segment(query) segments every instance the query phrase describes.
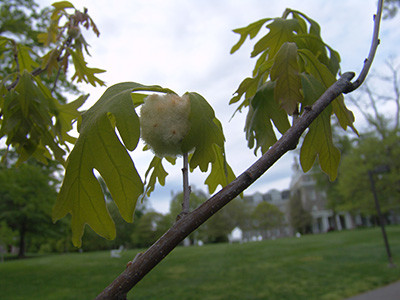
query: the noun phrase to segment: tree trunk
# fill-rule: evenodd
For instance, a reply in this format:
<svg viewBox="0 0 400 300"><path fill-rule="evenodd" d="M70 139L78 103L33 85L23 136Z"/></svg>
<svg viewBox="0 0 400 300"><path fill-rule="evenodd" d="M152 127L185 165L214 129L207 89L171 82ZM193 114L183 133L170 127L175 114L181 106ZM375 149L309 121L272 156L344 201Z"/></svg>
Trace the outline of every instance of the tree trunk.
<svg viewBox="0 0 400 300"><path fill-rule="evenodd" d="M18 258L25 258L26 242L25 243L26 228L26 224L24 221L21 225L19 232L20 239L19 242L19 247Z"/></svg>

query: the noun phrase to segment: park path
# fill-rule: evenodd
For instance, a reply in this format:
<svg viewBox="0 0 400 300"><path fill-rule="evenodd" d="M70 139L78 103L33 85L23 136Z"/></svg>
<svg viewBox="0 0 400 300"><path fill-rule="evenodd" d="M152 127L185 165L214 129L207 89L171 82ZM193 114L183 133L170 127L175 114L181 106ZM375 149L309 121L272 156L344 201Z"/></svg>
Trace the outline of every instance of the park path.
<svg viewBox="0 0 400 300"><path fill-rule="evenodd" d="M400 300L400 281L397 281L386 286L367 292L364 293L344 300Z"/></svg>

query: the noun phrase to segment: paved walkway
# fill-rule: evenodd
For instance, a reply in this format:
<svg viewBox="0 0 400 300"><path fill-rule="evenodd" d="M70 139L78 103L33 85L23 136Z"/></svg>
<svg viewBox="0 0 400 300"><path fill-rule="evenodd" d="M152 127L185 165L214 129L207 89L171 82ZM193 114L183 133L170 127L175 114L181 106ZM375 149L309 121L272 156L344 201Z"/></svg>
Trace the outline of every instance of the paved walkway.
<svg viewBox="0 0 400 300"><path fill-rule="evenodd" d="M393 283L375 290L364 293L347 299L345 300L399 300L400 298L400 281L398 281Z"/></svg>

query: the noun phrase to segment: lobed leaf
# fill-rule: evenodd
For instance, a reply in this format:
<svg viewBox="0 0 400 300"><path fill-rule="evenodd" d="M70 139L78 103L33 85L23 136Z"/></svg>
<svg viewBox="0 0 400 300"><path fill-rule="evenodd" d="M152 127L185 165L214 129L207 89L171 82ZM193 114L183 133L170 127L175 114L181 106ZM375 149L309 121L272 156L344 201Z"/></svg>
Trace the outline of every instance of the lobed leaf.
<svg viewBox="0 0 400 300"><path fill-rule="evenodd" d="M258 33L263 25L267 22L271 20L270 18L265 18L252 23L245 27L233 30L233 32L240 34L240 38L238 42L233 46L230 52L232 54L238 50L245 41L248 35L250 39L253 39Z"/></svg>
<svg viewBox="0 0 400 300"><path fill-rule="evenodd" d="M248 77L243 80L234 94L237 94L230 100L229 104L237 103L246 92L246 99L250 98L251 97L255 94L257 90L258 84L257 80L254 78Z"/></svg>
<svg viewBox="0 0 400 300"><path fill-rule="evenodd" d="M72 217L71 225L74 245L80 246L84 227L86 223L101 236L111 239L115 237L115 226L107 210L100 185L93 172L95 168L103 178L123 218L128 222L132 221L137 199L143 192L143 184L125 147L131 151L136 148L140 135L140 124L132 102L131 93L133 89L142 89L146 86L130 82L115 85L107 89L100 99L83 116L78 128L80 135L68 159L63 183L55 205L53 209L53 220L55 221L70 213ZM114 123L124 144L118 138L115 131Z"/></svg>
<svg viewBox="0 0 400 300"><path fill-rule="evenodd" d="M166 177L168 174L165 170L162 164L162 158L158 157L159 156L154 156L145 174L146 181L145 182L146 188L144 194L145 195L150 196L151 192L153 192L155 188L156 183L157 179L161 186L164 186ZM151 174L149 180L147 180L147 178L150 172L151 172Z"/></svg>
<svg viewBox="0 0 400 300"><path fill-rule="evenodd" d="M342 94L341 96L337 98L332 102L333 110L333 111L337 118L341 127L345 130L346 130L348 125L353 131L355 133L358 135L358 132L354 126L354 123L355 119L354 115L346 106L344 102L344 98Z"/></svg>
<svg viewBox="0 0 400 300"><path fill-rule="evenodd" d="M263 153L276 141L276 137L272 122L281 133L285 132L290 125L287 116L297 111L297 107L300 103L302 112L306 106L312 105L326 89L336 81L336 76L340 69L340 55L321 39L321 29L318 23L304 14L295 10L287 9L281 18L269 19L270 23L266 26L270 31L256 43L251 54L252 58L260 54L251 77L244 80L229 103L237 103L244 95L244 99L236 111L249 106L245 127L246 137L249 148L255 148L255 155L259 148ZM322 170L329 174L331 181L336 177L340 154L337 148L333 145L330 121L331 115L335 114L341 126L345 129L349 126L356 132L354 125L354 115L345 107L343 95L340 95L318 119L310 126L301 149L301 161L304 172L309 170L318 156ZM256 35L265 22L251 24L247 27L241 28L237 33L241 34L240 40L232 49L231 53L237 50L243 43L250 32ZM293 18L287 19L291 13Z"/></svg>
<svg viewBox="0 0 400 300"><path fill-rule="evenodd" d="M299 72L299 67L297 61L297 48L296 43L286 42L281 47L275 57L274 63L271 69L271 73L270 74L271 80L276 82L274 93L275 100L279 103L280 107L285 110L291 116L297 109L298 103L302 102L303 97L300 92L301 86L301 82Z"/></svg>
<svg viewBox="0 0 400 300"><path fill-rule="evenodd" d="M57 109L57 116L55 126L57 135L61 137L61 140L66 141L74 145L77 139L72 137L67 133L73 129L73 121L78 119L82 116L77 109L82 106L88 98L90 94L80 96L75 100L71 102L66 104L62 104L56 103Z"/></svg>
<svg viewBox="0 0 400 300"><path fill-rule="evenodd" d="M44 163L46 159L43 155L48 156L48 148L52 151L57 160L63 163L63 158L65 151L58 145L65 143L62 137L58 133L53 123L53 118L57 121L59 113L57 102L51 95L50 91L42 84L39 78L33 78L26 70L20 77L17 86L5 95L2 111L2 124L0 132L0 137L7 136L6 144L14 146L19 154L19 158L18 163L22 162L32 156L34 156Z"/></svg>
<svg viewBox="0 0 400 300"><path fill-rule="evenodd" d="M271 123L272 120L279 131L282 135L290 126L287 116L284 110L280 109L277 103L274 99L274 93L275 83L269 81L260 88L252 99L248 114L246 120L245 130L249 148L253 148L256 141L256 143L254 151L256 155L257 149L261 149L262 153L265 153L268 149L271 146L277 141L276 136Z"/></svg>
<svg viewBox="0 0 400 300"><path fill-rule="evenodd" d="M294 31L299 30L299 24L298 20L294 19L288 19L276 18L273 22L267 25L267 27L270 31L255 44L251 57L254 57L263 52L268 51L269 60L270 59L274 58L276 54L284 43L293 41Z"/></svg>
<svg viewBox="0 0 400 300"><path fill-rule="evenodd" d="M215 161L215 153L208 150L215 144L223 148L224 142L224 136L221 128L218 124L219 122L215 117L214 111L207 101L199 94L190 92L189 94L191 109L189 119L191 124L191 128L189 132L185 137L182 143L182 151L188 153L194 149L194 151L189 163L191 168L194 169L199 165L201 172L206 172L208 168L208 164Z"/></svg>
<svg viewBox="0 0 400 300"><path fill-rule="evenodd" d="M323 64L314 56L312 52L306 49L299 49L298 53L305 63L305 68L306 72L310 74L315 78L322 83L325 89L332 85L336 80L335 76L331 73L327 66ZM348 125L355 132L357 132L353 124L355 119L353 113L345 107L343 95L341 95L332 102L333 110L342 128L346 129Z"/></svg>
<svg viewBox="0 0 400 300"><path fill-rule="evenodd" d="M60 54L58 49L52 49L46 54L42 57L42 63L41 68L46 70L49 76L50 75L53 73L53 72L58 70L59 68L59 64L58 60L59 54Z"/></svg>
<svg viewBox="0 0 400 300"><path fill-rule="evenodd" d="M232 169L227 163L224 149L216 144L212 144L212 151L214 152L215 158L211 168L211 171L204 183L208 185L209 193L211 194L215 192L216 189L220 184L223 188L236 178Z"/></svg>
<svg viewBox="0 0 400 300"><path fill-rule="evenodd" d="M336 179L340 158L340 151L334 146L332 136L332 130L330 122L332 111L332 106L330 105L318 116L310 126L302 144L300 152L300 161L303 171L306 172L311 169L317 157L321 168L325 173L329 175L330 180L333 181ZM303 84L304 100L305 104L313 104L325 91L325 87L316 79L311 75L303 74L301 78Z"/></svg>
<svg viewBox="0 0 400 300"><path fill-rule="evenodd" d="M31 72L36 68L39 66L36 61L34 61L30 55L31 50L32 51L29 47L19 44L18 43L16 47L17 49L17 56L20 74L21 74L26 70L27 72Z"/></svg>
<svg viewBox="0 0 400 300"><path fill-rule="evenodd" d="M55 8L55 9L60 10L67 8L74 8L73 4L71 2L67 1L58 1L60 2L56 2L51 5Z"/></svg>
<svg viewBox="0 0 400 300"><path fill-rule="evenodd" d="M83 81L87 83L89 83L95 87L97 82L100 86L105 85L103 81L96 77L95 74L104 72L106 71L101 69L95 68L91 68L87 67L87 63L84 59L81 51L76 51L76 52L70 49L69 48L69 52L71 55L75 69L75 72L71 79L73 80L77 79L77 82L81 82Z"/></svg>

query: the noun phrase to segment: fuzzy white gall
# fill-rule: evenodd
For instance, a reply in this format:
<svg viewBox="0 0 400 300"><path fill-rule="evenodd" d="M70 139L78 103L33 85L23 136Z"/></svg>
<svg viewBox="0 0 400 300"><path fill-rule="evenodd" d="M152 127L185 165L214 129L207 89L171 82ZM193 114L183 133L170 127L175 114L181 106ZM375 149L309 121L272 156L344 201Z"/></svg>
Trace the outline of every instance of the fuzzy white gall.
<svg viewBox="0 0 400 300"><path fill-rule="evenodd" d="M141 108L140 114L141 136L144 141L153 151L157 155L161 157L166 156L173 156L182 155L181 145L184 138L190 130L189 113L190 115L190 100L188 95L184 95L181 97L175 94L152 94L146 98Z"/></svg>

